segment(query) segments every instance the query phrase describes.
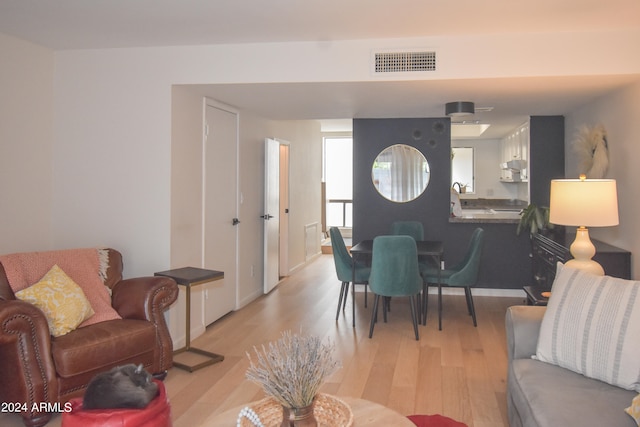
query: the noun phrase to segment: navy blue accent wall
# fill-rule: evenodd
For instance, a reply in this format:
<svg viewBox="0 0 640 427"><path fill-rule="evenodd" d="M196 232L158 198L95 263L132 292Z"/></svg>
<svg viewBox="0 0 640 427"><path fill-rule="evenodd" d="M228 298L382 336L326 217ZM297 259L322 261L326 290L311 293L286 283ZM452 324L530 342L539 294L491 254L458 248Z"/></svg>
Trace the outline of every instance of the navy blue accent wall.
<svg viewBox="0 0 640 427"><path fill-rule="evenodd" d="M353 219L354 223L353 234L354 242L389 233L391 219L424 221L428 218L440 218L440 223L448 221L449 205L440 201L449 198L449 184L451 172L450 151L450 122L448 118L436 119L416 118L412 119L353 119L353 174ZM430 166L430 181L424 193L415 200L407 203L395 203L386 199L378 193L372 182L371 169L378 154L386 148L396 144L405 144L416 148L425 156ZM437 238L444 237L438 232Z"/></svg>
<svg viewBox="0 0 640 427"><path fill-rule="evenodd" d="M389 234L391 223L396 220L417 220L423 222L426 239L443 240L445 247L445 263L452 265L463 257L470 237L474 229L479 226L485 229L485 242L478 286L489 288L505 288L520 289L531 282L530 240L526 233L516 237L516 224L497 224L449 223L450 185L451 164L450 159L450 118L402 118L398 119L353 119L353 126L353 243L380 235ZM394 203L379 195L372 182L371 171L374 160L381 151L394 144L405 144L415 147L423 153L429 162L431 170L430 182L425 192L416 200L405 203Z"/></svg>
<svg viewBox="0 0 640 427"><path fill-rule="evenodd" d="M539 206L549 206L550 196L550 180L565 178L564 134L564 116L531 116L530 121L530 155L529 159L530 177L530 202Z"/></svg>

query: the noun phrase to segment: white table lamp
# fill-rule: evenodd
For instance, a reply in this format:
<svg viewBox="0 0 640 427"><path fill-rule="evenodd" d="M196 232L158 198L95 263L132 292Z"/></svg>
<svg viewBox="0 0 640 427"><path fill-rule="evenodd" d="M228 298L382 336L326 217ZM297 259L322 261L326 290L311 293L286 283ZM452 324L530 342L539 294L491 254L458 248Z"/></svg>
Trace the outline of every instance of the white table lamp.
<svg viewBox="0 0 640 427"><path fill-rule="evenodd" d="M579 179L560 179L551 181L549 223L578 227L575 240L570 247L570 251L574 259L568 261L565 265L585 270L598 275L604 275L604 271L601 265L592 259L596 252L595 248L590 239L587 227L597 227L619 225L616 181L608 179L586 179L583 174Z"/></svg>

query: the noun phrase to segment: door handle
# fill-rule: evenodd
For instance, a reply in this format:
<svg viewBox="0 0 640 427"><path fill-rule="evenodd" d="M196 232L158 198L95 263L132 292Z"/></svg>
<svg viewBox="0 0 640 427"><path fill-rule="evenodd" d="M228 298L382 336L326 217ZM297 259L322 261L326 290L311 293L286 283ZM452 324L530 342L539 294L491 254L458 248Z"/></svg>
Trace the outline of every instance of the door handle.
<svg viewBox="0 0 640 427"><path fill-rule="evenodd" d="M233 218L232 221L232 225L234 226L238 225L241 221L237 218Z"/></svg>

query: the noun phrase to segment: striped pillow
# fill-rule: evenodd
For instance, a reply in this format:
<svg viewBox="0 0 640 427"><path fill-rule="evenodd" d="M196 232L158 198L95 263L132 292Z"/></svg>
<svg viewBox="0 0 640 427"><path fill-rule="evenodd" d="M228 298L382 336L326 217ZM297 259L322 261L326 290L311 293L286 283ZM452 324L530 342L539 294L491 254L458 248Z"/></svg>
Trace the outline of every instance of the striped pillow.
<svg viewBox="0 0 640 427"><path fill-rule="evenodd" d="M596 276L558 263L557 272L548 306L541 325L536 356L538 360L554 364L592 378L626 389L640 391L640 282L620 279L607 276Z"/></svg>

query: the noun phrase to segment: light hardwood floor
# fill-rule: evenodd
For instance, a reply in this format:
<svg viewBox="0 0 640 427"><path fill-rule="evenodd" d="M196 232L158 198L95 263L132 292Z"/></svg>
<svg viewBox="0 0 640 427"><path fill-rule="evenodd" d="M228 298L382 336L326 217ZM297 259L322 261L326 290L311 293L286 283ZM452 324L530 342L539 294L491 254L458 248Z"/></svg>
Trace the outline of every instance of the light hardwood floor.
<svg viewBox="0 0 640 427"><path fill-rule="evenodd" d="M204 334L193 341L193 345L225 356L224 362L190 373L173 367L165 382L172 408L174 427L190 427L202 425L209 416L263 397L260 387L244 379L248 365L247 352L252 352L253 348L280 338L282 331L289 330L317 335L334 343L342 368L330 377L322 391L340 396L361 397L389 407L405 415L439 413L466 423L470 427L507 427L505 390L507 360L504 327L504 314L508 306L524 303L522 298L496 297L475 297L478 325L475 329L467 312L464 294L444 296L443 331L437 329L437 297L430 295L427 325L419 327L420 341L414 339L408 302L405 298L394 298L388 323L379 322L375 328L373 338L368 338L370 316L373 299L369 292L369 307L364 309L364 292L356 292L356 328L351 325L351 297L344 312L335 320L340 284L336 279L332 255L323 255L282 282L274 291L209 326ZM0 426L21 426L17 416L0 415ZM49 426L60 426L60 416L56 416Z"/></svg>

